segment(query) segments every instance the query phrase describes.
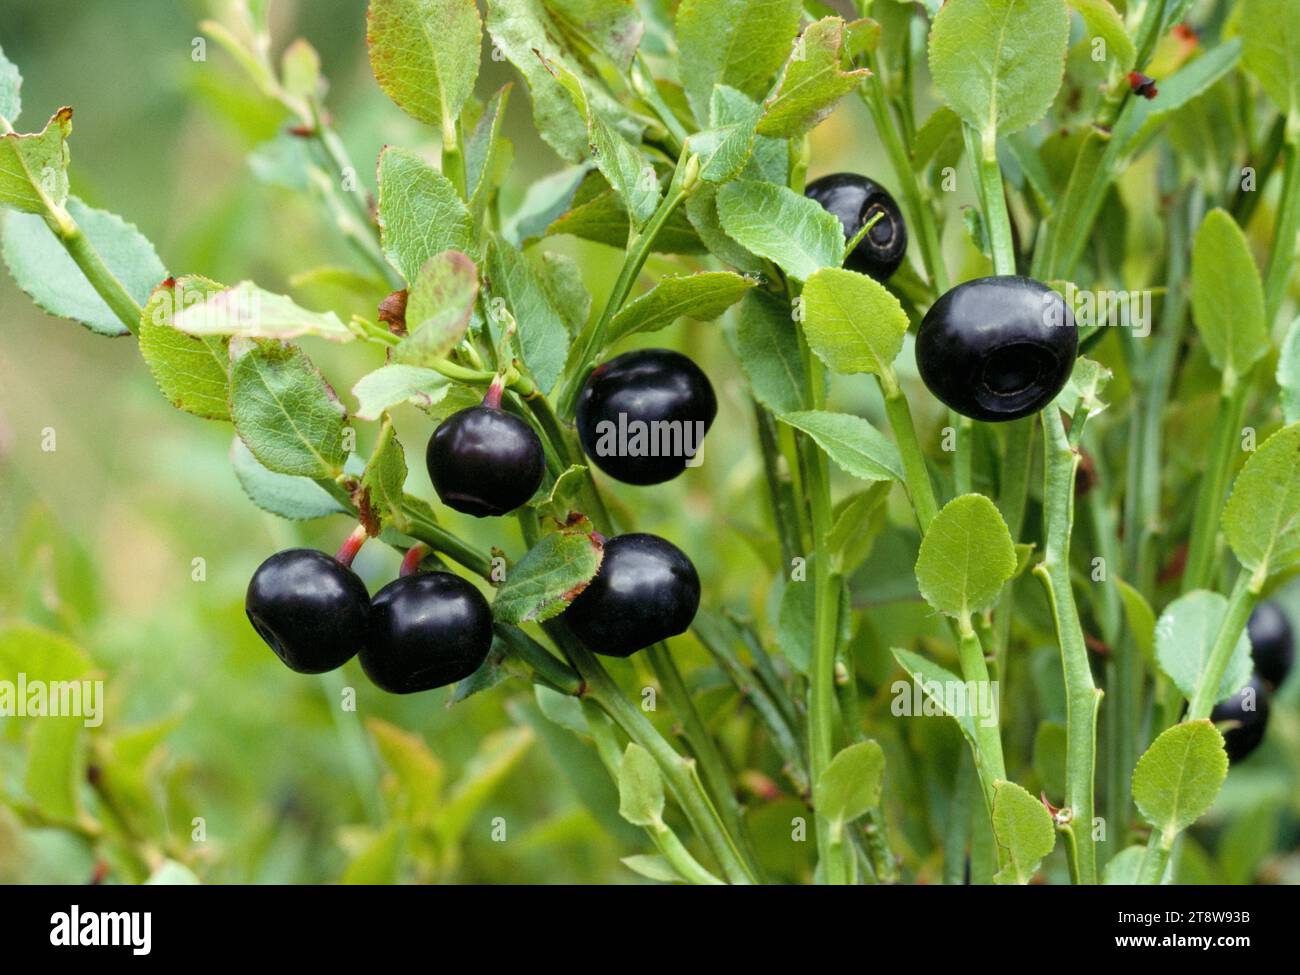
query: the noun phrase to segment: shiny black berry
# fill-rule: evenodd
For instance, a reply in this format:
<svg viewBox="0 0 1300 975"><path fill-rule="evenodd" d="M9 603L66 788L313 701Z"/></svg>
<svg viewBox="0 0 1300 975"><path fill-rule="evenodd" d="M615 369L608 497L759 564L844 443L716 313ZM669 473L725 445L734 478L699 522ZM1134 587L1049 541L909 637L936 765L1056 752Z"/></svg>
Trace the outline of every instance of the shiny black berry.
<svg viewBox="0 0 1300 975"><path fill-rule="evenodd" d="M700 580L692 563L680 549L659 536L638 533L619 536L606 540L601 568L588 587L573 600L563 617L582 642L595 653L624 657L659 641L684 632L690 626L700 603Z"/></svg>
<svg viewBox="0 0 1300 975"><path fill-rule="evenodd" d="M1247 684L1233 696L1215 706L1209 718L1222 730L1229 759L1233 764L1241 761L1255 750L1264 737L1269 715L1269 693L1257 675L1252 675Z"/></svg>
<svg viewBox="0 0 1300 975"><path fill-rule="evenodd" d="M498 408L482 405L464 409L443 420L428 443L426 460L431 480L440 499L451 508L478 517L503 515L525 504L540 486L545 468L545 455L538 436L525 421Z"/></svg>
<svg viewBox="0 0 1300 975"><path fill-rule="evenodd" d="M995 276L964 282L945 293L926 313L917 335L916 354L920 374L933 395L961 415L984 421L1007 421L1035 413L1052 401L1068 381L1077 355L1078 337L1073 315L1061 296L1040 282L1020 276Z"/></svg>
<svg viewBox="0 0 1300 975"><path fill-rule="evenodd" d="M321 673L333 670L352 658L363 645L371 604L365 585L350 569L324 553L310 549L288 549L272 555L259 566L249 584L246 595L246 613L255 630L290 669L302 673Z"/></svg>
<svg viewBox="0 0 1300 975"><path fill-rule="evenodd" d="M907 245L907 232L903 217L895 200L884 188L867 177L850 173L838 173L821 177L807 184L804 193L840 220L846 240L851 240L869 220L879 214L880 218L850 254L845 263L846 267L882 282L888 279L903 262Z"/></svg>
<svg viewBox="0 0 1300 975"><path fill-rule="evenodd" d="M576 412L577 427L584 452L602 471L621 482L639 485L659 484L677 477L702 447L703 440L717 413L717 401L707 376L688 357L666 349L643 349L622 354L593 369L579 395Z"/></svg>
<svg viewBox="0 0 1300 975"><path fill-rule="evenodd" d="M1252 613L1248 623L1248 631L1251 644L1255 672L1268 684L1274 687L1280 686L1285 680L1292 667L1294 652L1293 635L1287 616L1276 602L1266 601L1259 604Z"/></svg>
<svg viewBox="0 0 1300 975"><path fill-rule="evenodd" d="M437 572L400 577L382 588L373 598L368 638L359 658L363 669L374 685L392 693L411 693L441 687L463 679L475 672L486 659L492 640L492 615L488 602L474 585L450 573Z"/></svg>

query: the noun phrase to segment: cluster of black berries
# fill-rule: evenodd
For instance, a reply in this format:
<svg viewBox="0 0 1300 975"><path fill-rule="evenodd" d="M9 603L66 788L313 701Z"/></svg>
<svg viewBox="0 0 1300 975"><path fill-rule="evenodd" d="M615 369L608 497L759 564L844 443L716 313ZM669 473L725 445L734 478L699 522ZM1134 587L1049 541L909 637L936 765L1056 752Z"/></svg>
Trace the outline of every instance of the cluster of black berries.
<svg viewBox="0 0 1300 975"><path fill-rule="evenodd" d="M1044 284L1026 277L1005 275L975 279L955 286L940 297L925 314L917 334L916 355L921 378L936 397L959 414L983 421L1008 421L1035 413L1052 401L1068 381L1079 348L1075 319L1063 298ZM840 173L809 182L805 194L840 219L847 240L852 240L869 221L876 220L845 261L845 267L884 282L901 266L907 243L906 225L895 201L885 189L862 175Z"/></svg>
<svg viewBox="0 0 1300 975"><path fill-rule="evenodd" d="M424 691L465 679L484 663L493 639L492 607L474 585L446 571L404 574L371 597L351 566L347 546L338 559L308 548L275 553L256 570L246 594L246 612L255 629L288 667L301 673L321 673L339 667L358 653L364 672L380 688L397 694ZM589 458L610 476L633 485L657 484L676 477L690 464L716 414L716 399L707 377L690 359L672 351L654 349L625 353L594 369L581 392L577 418L579 437ZM566 609L564 618L576 636L593 652L623 657L688 629L700 604L700 580L690 558L668 541L652 534L625 534L606 540L600 572ZM542 483L546 462L542 442L528 422L501 408L500 389L494 386L482 404L459 411L440 424L427 445L427 467L437 495L448 507L479 517L504 515L528 503Z"/></svg>
<svg viewBox="0 0 1300 975"><path fill-rule="evenodd" d="M1232 696L1216 705L1210 719L1221 726L1229 759L1234 763L1241 761L1255 750L1263 739L1268 721L1271 695L1283 683L1291 669L1294 653L1292 630L1285 614L1276 602L1266 601L1257 606L1250 617L1247 628L1251 646L1254 671L1246 685Z"/></svg>

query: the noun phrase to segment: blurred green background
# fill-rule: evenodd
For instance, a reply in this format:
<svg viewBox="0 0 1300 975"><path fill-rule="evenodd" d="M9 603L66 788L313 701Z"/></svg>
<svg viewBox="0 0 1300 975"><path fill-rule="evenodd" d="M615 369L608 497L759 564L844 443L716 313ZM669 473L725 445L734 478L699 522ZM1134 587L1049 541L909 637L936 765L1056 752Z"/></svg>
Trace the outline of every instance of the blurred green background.
<svg viewBox="0 0 1300 975"><path fill-rule="evenodd" d="M244 620L243 591L257 563L279 548L303 543L332 551L350 528L340 517L301 526L262 513L246 500L229 466L230 427L178 413L160 396L131 339L108 340L44 315L0 273L0 523L8 528L8 557L0 560L0 639L35 641L31 624L80 649L107 684L104 728L39 743L29 723L0 719L0 786L9 798L30 794L34 765L70 771L75 781L43 786L75 796L63 828L20 828L18 815L0 804L0 882L84 882L103 870L111 881L134 879L161 855L184 861L206 882L266 882L409 879L508 882L632 881L619 857L648 850L644 837L617 817L617 798L601 766L568 733L542 718L530 688L514 680L448 708L446 691L395 699L372 689L355 663L326 678L299 677L282 667ZM211 41L204 60L193 60L199 21L222 6L197 0L1 0L0 47L24 72L22 132L36 129L62 104L74 106L73 191L137 224L171 270L290 292L292 275L320 265L356 265L306 196L256 179L248 153L280 132L285 121ZM721 412L702 469L654 490L601 484L637 511L638 528L664 533L691 554L705 580L707 603L770 617L770 539L754 528L767 518L742 381L717 327L687 324L643 343L680 345L701 360L718 390ZM300 35L317 47L331 86L326 102L368 189L379 149L389 142L433 154L436 143L377 90L366 62L362 0L280 0L272 7L276 52ZM1245 880L1274 849L1294 844L1296 792L1300 731L1292 679L1258 763L1234 772L1211 830L1233 856L1214 863L1189 842L1192 879ZM855 594L858 606L903 599L854 636L860 663L884 708L890 637L942 632L914 595L911 536L887 532ZM812 176L841 169L888 174L861 104L848 98L815 135ZM523 88L516 84L507 121L515 162L502 199L506 213L534 180L562 165L533 131ZM685 637L673 643L726 748L737 754L744 738L726 689L712 687L701 649ZM758 806L752 826L788 856L775 870L780 879L808 879L812 844L789 844L790 819L804 807L788 798ZM354 380L381 364L377 352L304 342L346 403ZM962 745L944 721L872 729L891 741L906 734L940 774ZM432 499L421 458L431 419L406 406L394 415L412 473L408 490ZM546 246L576 255L599 305L618 265L614 250L561 237ZM513 522L480 523L445 512L447 523L479 544L521 552ZM356 564L373 592L395 574L398 555L372 542ZM864 383L837 389L840 407L878 420L881 407ZM975 258L956 218L948 225L948 257L970 269ZM479 97L514 78L508 65L483 57ZM84 812L91 807L121 842L96 846L87 840ZM929 397L913 398L928 440L946 417ZM610 668L632 691L652 682L635 659ZM1055 651L1044 646L1032 665L1034 682L1051 676ZM429 825L424 831L392 827L391 804L406 803L401 820ZM916 835L921 810L895 809ZM357 689L355 712L339 707L345 688ZM1042 615L1037 594L1029 594L1023 612ZM924 826L932 840L943 831L942 815ZM911 522L896 491L897 523ZM1033 739L1032 722L1007 734ZM57 449L41 449L50 429ZM207 836L194 840L196 816Z"/></svg>

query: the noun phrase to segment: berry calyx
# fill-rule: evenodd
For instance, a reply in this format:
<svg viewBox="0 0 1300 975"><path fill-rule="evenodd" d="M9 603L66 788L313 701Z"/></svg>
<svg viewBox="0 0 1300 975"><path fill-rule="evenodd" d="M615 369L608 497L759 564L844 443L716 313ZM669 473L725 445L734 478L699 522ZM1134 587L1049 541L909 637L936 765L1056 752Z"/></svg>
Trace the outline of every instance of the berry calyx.
<svg viewBox="0 0 1300 975"><path fill-rule="evenodd" d="M682 354L667 349L644 349L622 354L595 368L587 379L579 395L575 421L584 452L603 472L620 481L641 486L662 483L679 476L686 467L698 464L704 438L717 413L717 401L710 381L694 362Z"/></svg>
<svg viewBox="0 0 1300 975"><path fill-rule="evenodd" d="M916 354L920 374L931 393L959 414L982 421L1008 421L1035 413L1053 400L1071 375L1078 348L1078 336L1074 316L1061 296L1037 280L1018 276L992 276L965 282L948 291L927 311L917 335Z"/></svg>
<svg viewBox="0 0 1300 975"><path fill-rule="evenodd" d="M1250 755L1263 740L1269 716L1269 693L1258 676L1253 674L1248 683L1239 691L1213 708L1209 719L1217 725L1224 724L1220 729L1224 735L1225 746L1230 762L1235 764Z"/></svg>
<svg viewBox="0 0 1300 975"><path fill-rule="evenodd" d="M1252 648L1254 670L1266 684L1276 688L1284 682L1292 667L1294 655L1293 633L1287 616L1275 601L1266 601L1259 604L1252 613L1248 623L1248 632Z"/></svg>
<svg viewBox="0 0 1300 975"><path fill-rule="evenodd" d="M603 559L598 574L567 608L563 616L575 634L592 652L611 656L626 657L661 640L685 632L693 620L700 602L700 580L693 563L679 548L657 535L637 533L618 536L605 541Z"/></svg>
<svg viewBox="0 0 1300 975"><path fill-rule="evenodd" d="M478 517L503 515L520 507L530 499L541 484L545 468L544 450L536 433L525 421L495 406L486 404L464 409L447 418L435 431L428 444L426 457L429 474L439 498L451 508Z"/></svg>
<svg viewBox="0 0 1300 975"><path fill-rule="evenodd" d="M345 564L317 550L296 548L278 552L264 561L254 573L246 592L246 613L255 630L289 668L300 673L323 673L341 666L356 654L365 641L371 600L364 584Z"/></svg>
<svg viewBox="0 0 1300 975"><path fill-rule="evenodd" d="M907 233L905 221L895 199L881 186L866 176L850 173L837 173L821 177L807 184L804 193L840 220L846 241L852 241L866 223L874 218L879 218L845 260L845 267L884 282L896 271L905 257L907 245Z"/></svg>
<svg viewBox="0 0 1300 975"><path fill-rule="evenodd" d="M406 694L437 688L464 679L476 671L485 661L492 643L492 614L487 600L472 584L448 572L433 572L399 577L378 591L372 601L368 637L359 657L363 670L376 686L391 693Z"/></svg>

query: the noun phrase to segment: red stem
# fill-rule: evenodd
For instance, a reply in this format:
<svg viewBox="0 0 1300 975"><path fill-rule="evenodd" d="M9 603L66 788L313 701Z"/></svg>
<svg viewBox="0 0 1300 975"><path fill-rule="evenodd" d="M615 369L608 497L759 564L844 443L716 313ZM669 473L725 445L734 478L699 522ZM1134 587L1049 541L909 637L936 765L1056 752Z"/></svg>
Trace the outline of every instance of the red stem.
<svg viewBox="0 0 1300 975"><path fill-rule="evenodd" d="M505 383L505 378L504 374L497 374L493 379L483 400L483 405L493 409L500 409L502 401Z"/></svg>
<svg viewBox="0 0 1300 975"><path fill-rule="evenodd" d="M404 556L399 569L399 578L417 574L423 559L431 550L426 544L417 541L407 551Z"/></svg>
<svg viewBox="0 0 1300 975"><path fill-rule="evenodd" d="M335 560L346 567L350 567L359 551L369 536L363 525L358 525L344 541L335 555Z"/></svg>

